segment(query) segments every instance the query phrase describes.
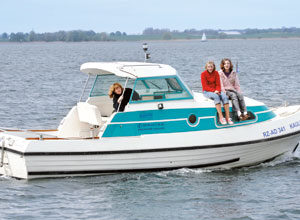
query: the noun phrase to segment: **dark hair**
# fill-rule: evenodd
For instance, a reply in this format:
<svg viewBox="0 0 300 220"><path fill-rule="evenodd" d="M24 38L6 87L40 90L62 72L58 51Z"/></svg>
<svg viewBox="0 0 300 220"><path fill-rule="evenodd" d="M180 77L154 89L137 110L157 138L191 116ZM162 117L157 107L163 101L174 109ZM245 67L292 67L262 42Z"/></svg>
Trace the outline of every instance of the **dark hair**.
<svg viewBox="0 0 300 220"><path fill-rule="evenodd" d="M233 65L230 59L229 58L226 58L222 59L220 66L220 67L223 71L224 73L225 69L224 67L225 61L229 61L230 63L230 69L229 67L230 73L233 69Z"/></svg>

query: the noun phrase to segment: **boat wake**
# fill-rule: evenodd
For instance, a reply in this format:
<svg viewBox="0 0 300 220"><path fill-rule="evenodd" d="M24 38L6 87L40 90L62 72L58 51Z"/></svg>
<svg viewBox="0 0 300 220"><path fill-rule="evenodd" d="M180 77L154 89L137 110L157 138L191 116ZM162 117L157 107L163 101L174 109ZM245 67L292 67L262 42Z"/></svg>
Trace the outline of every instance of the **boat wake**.
<svg viewBox="0 0 300 220"><path fill-rule="evenodd" d="M15 179L11 177L6 175L0 175L0 181L4 181L13 179Z"/></svg>
<svg viewBox="0 0 300 220"><path fill-rule="evenodd" d="M201 168L195 169L185 168L181 168L181 169L166 171L164 171L156 173L157 176L162 178L169 177L182 177L197 175L205 173L209 173L214 171L210 169L199 169Z"/></svg>

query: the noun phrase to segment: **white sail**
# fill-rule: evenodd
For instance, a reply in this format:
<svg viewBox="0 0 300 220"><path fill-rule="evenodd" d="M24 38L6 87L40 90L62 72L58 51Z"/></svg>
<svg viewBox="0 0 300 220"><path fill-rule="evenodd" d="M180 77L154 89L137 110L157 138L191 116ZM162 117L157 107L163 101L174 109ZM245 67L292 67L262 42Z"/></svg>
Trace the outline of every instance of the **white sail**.
<svg viewBox="0 0 300 220"><path fill-rule="evenodd" d="M205 33L203 33L201 41L203 42L207 41Z"/></svg>

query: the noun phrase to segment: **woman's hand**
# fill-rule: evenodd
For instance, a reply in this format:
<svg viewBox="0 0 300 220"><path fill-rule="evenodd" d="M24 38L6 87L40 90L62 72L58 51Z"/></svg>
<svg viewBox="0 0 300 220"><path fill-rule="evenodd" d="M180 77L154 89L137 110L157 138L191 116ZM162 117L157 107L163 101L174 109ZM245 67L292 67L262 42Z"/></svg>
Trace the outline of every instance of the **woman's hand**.
<svg viewBox="0 0 300 220"><path fill-rule="evenodd" d="M120 96L118 100L116 101L120 104L122 102L123 98L123 96Z"/></svg>
<svg viewBox="0 0 300 220"><path fill-rule="evenodd" d="M220 92L216 90L214 93L220 95Z"/></svg>

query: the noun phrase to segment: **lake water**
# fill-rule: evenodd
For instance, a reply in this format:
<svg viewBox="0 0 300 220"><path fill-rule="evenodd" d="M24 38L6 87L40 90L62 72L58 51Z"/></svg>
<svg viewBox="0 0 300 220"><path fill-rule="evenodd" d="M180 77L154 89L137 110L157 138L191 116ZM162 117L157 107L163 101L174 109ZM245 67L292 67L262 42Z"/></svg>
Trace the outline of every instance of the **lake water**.
<svg viewBox="0 0 300 220"><path fill-rule="evenodd" d="M177 219L300 219L300 154L299 150L293 155L286 155L271 162L247 168L211 172L198 169L183 169L165 172L122 174L102 176L35 180L31 181L21 180L0 176L0 219L112 219L116 220L139 219L159 220ZM85 43L0 43L0 127L6 127L46 129L56 128L61 120L79 99L87 76L79 72L81 63L93 61L143 61L142 42L87 42ZM176 68L183 79L194 90L201 90L200 73L204 70L205 61L212 60L219 66L221 58L228 57L239 64L239 76L242 89L245 95L263 102L272 107L288 104L300 104L300 39L280 39L264 40L212 40L205 43L198 41L160 41L148 42L153 62L166 63Z"/></svg>

